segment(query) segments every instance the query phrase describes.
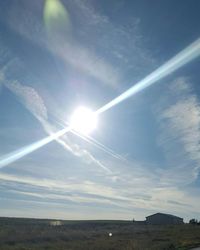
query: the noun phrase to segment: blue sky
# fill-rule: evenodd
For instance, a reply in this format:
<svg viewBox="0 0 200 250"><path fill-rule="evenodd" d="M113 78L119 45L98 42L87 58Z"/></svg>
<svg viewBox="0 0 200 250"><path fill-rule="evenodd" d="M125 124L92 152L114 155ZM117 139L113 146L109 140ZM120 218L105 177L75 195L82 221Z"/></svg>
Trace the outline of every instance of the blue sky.
<svg viewBox="0 0 200 250"><path fill-rule="evenodd" d="M10 153L33 143L66 126L71 114L77 106L83 105L95 110L101 107L145 77L183 49L199 38L199 10L200 4L198 0L184 1L125 1L121 0L101 1L78 0L18 1L7 0L0 2L0 160ZM193 217L200 219L199 208L200 204L199 195L200 180L199 171L200 162L199 149L200 134L199 71L199 57L172 74L100 115L98 128L90 136L112 150L123 159L116 158L73 134L67 133L58 141L54 141L16 161L0 168L0 216L14 216L71 219L142 219L149 214L157 212L166 212L181 216L187 220ZM47 7L53 3L54 9Z"/></svg>

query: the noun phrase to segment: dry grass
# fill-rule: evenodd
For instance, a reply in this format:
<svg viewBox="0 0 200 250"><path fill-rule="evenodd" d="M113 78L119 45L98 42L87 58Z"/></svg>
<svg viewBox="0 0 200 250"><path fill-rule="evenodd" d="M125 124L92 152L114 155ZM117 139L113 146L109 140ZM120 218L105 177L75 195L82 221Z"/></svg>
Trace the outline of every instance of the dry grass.
<svg viewBox="0 0 200 250"><path fill-rule="evenodd" d="M59 226L51 226L50 221L46 220L16 219L0 218L0 250L41 250L39 249L54 250L58 249L61 250L105 250L137 250L178 249L182 250L190 249L190 247L200 246L200 226L189 225L171 226L155 226L135 225L131 222L115 221L86 221L82 222L74 221L63 221L63 225ZM113 233L112 237L107 236L109 232Z"/></svg>

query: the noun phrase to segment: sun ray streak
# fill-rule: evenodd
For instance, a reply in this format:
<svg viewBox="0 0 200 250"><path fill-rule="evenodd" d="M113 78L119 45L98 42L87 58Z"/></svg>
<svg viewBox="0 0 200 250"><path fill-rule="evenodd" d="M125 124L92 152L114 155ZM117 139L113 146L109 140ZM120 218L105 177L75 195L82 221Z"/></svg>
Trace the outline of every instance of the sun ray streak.
<svg viewBox="0 0 200 250"><path fill-rule="evenodd" d="M154 71L142 80L137 83L126 91L105 105L98 109L95 113L97 115L104 112L125 100L135 94L152 85L158 81L172 73L177 70L181 67L190 62L196 58L200 55L200 38L180 52L167 62L156 70ZM52 141L58 138L66 133L72 129L67 127L41 140L23 148L19 150L15 151L0 158L0 168L8 165L38 149ZM99 143L95 144L108 152L112 153L112 151ZM95 142L93 139L93 144Z"/></svg>
<svg viewBox="0 0 200 250"><path fill-rule="evenodd" d="M142 80L137 83L126 91L105 105L100 108L96 111L96 115L104 112L125 100L135 94L150 86L168 75L172 73L184 65L188 63L199 56L200 54L200 38L194 42L176 55L156 70L154 71Z"/></svg>
<svg viewBox="0 0 200 250"><path fill-rule="evenodd" d="M29 154L45 145L58 138L66 133L70 130L70 127L67 127L55 133L54 133L47 137L30 145L27 146L3 156L4 157L0 157L0 168L2 168L16 161Z"/></svg>

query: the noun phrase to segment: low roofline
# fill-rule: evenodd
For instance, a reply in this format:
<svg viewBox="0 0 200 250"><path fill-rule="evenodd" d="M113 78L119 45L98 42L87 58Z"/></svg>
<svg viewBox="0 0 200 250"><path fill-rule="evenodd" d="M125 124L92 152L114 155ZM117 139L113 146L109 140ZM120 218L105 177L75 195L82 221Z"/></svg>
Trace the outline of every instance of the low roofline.
<svg viewBox="0 0 200 250"><path fill-rule="evenodd" d="M145 217L147 218L151 217L155 215L159 215L157 214L167 216L169 217L178 218L183 220L183 218L173 215L164 213L157 213L153 214Z"/></svg>

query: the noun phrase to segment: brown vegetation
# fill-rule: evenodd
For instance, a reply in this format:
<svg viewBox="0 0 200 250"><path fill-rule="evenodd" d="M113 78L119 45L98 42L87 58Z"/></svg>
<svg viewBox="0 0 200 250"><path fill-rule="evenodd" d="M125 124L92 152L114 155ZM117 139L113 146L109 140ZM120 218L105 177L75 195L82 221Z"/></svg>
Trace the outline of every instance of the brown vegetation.
<svg viewBox="0 0 200 250"><path fill-rule="evenodd" d="M200 245L200 226L188 224L183 225L165 226L134 225L134 223L125 221L62 221L61 225L57 226L53 226L50 220L44 220L0 218L0 250L41 250L39 249L54 250L58 249L61 250L93 250L132 250L136 249L141 250L150 249L189 249ZM110 232L112 232L112 237L108 237Z"/></svg>

